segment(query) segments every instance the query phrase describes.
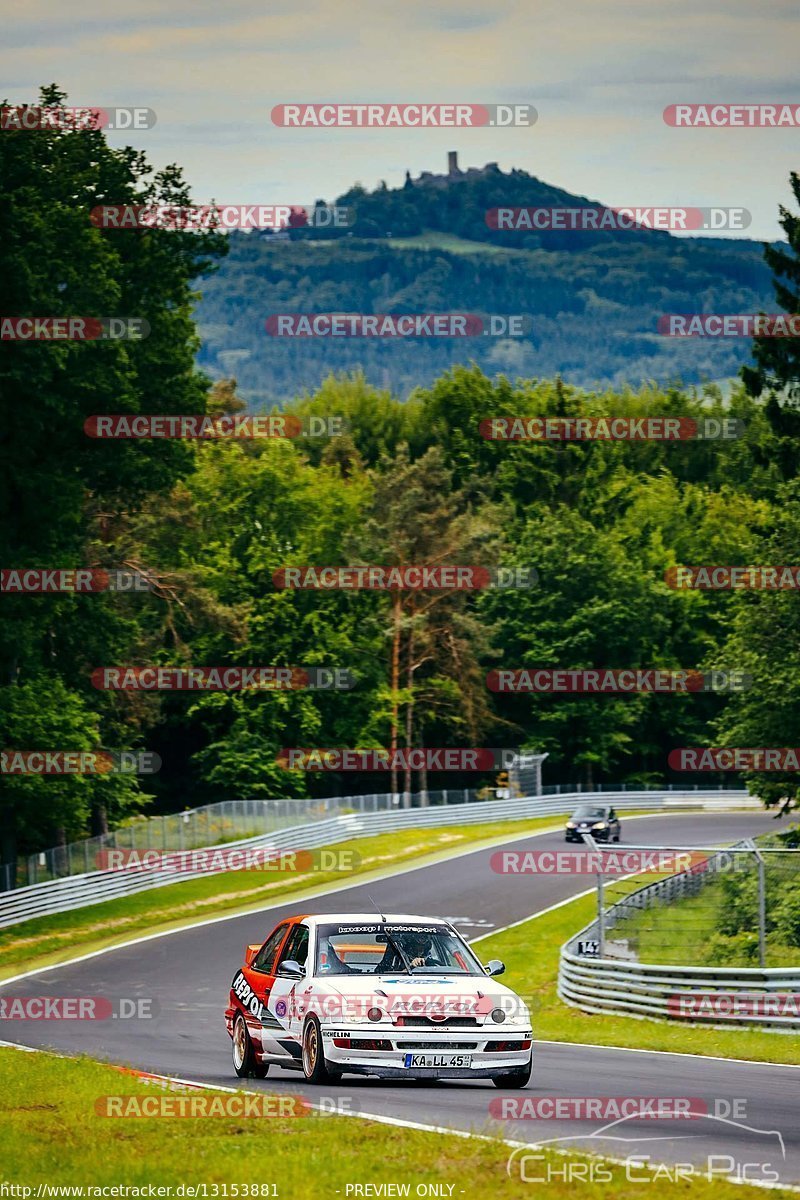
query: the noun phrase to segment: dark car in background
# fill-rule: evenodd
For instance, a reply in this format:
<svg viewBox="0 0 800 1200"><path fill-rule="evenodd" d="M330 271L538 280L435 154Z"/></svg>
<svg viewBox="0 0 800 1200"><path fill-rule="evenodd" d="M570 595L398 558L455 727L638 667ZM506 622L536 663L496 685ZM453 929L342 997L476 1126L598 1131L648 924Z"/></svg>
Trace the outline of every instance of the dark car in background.
<svg viewBox="0 0 800 1200"><path fill-rule="evenodd" d="M621 824L612 806L592 803L580 806L566 824L565 841L583 842L583 833L589 834L597 841L620 842Z"/></svg>

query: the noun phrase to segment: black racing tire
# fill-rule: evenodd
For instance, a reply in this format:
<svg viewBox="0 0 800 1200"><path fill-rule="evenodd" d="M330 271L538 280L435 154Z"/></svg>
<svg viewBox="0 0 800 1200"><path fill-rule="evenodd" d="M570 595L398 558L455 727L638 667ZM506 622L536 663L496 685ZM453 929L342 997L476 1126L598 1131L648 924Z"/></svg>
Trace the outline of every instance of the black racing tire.
<svg viewBox="0 0 800 1200"><path fill-rule="evenodd" d="M322 1035L319 1021L316 1016L312 1015L308 1019L303 1030L301 1058L303 1073L308 1082L318 1084L336 1081L341 1076L341 1072L335 1070L329 1070L325 1061Z"/></svg>
<svg viewBox="0 0 800 1200"><path fill-rule="evenodd" d="M243 1014L240 1012L235 1016L232 1040L232 1051L234 1071L239 1078L266 1078L269 1068L268 1064L258 1064L255 1057L255 1053Z"/></svg>
<svg viewBox="0 0 800 1200"><path fill-rule="evenodd" d="M492 1083L499 1089L509 1089L513 1090L525 1088L531 1077L533 1066L533 1058L532 1055L525 1067L513 1072L500 1075L492 1076Z"/></svg>

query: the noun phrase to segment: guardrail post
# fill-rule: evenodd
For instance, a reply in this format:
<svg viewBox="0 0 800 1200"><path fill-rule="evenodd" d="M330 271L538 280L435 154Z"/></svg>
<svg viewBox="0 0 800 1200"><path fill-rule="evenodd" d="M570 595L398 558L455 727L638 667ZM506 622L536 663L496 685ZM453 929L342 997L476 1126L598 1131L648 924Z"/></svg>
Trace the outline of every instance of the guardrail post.
<svg viewBox="0 0 800 1200"><path fill-rule="evenodd" d="M758 854L759 922L759 964L763 969L766 965L766 890L765 867L763 856Z"/></svg>
<svg viewBox="0 0 800 1200"><path fill-rule="evenodd" d="M757 862L758 880L758 925L759 947L759 966L764 969L766 962L766 891L765 860L753 839L748 837L744 844L748 849L752 850Z"/></svg>
<svg viewBox="0 0 800 1200"><path fill-rule="evenodd" d="M605 958L605 925L604 902L604 880L602 872L597 872L597 900L598 922L598 958Z"/></svg>

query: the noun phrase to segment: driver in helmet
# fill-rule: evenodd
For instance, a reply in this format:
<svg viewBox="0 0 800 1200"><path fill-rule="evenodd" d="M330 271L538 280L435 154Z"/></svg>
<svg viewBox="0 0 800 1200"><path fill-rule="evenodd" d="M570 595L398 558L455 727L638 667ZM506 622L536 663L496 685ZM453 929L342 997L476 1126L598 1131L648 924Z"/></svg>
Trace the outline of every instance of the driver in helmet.
<svg viewBox="0 0 800 1200"><path fill-rule="evenodd" d="M430 954L432 943L429 935L419 932L412 932L405 937L403 946L412 967L422 967L430 964Z"/></svg>
<svg viewBox="0 0 800 1200"><path fill-rule="evenodd" d="M401 947L412 968L422 967L428 965L432 965L430 957L432 941L430 936L420 931L414 931L394 935L394 939ZM405 963L392 942L387 939L387 945L381 960L374 969L376 974L387 973L405 969Z"/></svg>

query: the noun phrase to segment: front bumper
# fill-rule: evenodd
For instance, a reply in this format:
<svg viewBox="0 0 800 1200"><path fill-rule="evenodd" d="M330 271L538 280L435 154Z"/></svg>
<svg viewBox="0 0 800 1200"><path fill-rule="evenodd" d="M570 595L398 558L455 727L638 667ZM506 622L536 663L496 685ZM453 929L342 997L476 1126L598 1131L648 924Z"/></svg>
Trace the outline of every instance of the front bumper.
<svg viewBox="0 0 800 1200"><path fill-rule="evenodd" d="M495 1078L514 1073L527 1065L531 1052L527 1050L522 1060L511 1067L435 1068L410 1068L398 1067L385 1063L373 1063L367 1066L358 1064L342 1065L341 1070L352 1073L390 1079L460 1079Z"/></svg>
<svg viewBox="0 0 800 1200"><path fill-rule="evenodd" d="M585 830L574 830L565 830L565 840L568 842L574 842L583 844L583 837L584 833L589 834L596 842L609 841L610 835L610 830L598 831L589 829Z"/></svg>
<svg viewBox="0 0 800 1200"><path fill-rule="evenodd" d="M377 1024L370 1027L356 1027L348 1031L337 1027L337 1032L355 1041L367 1037L389 1041L392 1049L364 1050L357 1047L336 1046L323 1027L323 1044L326 1063L342 1071L392 1078L487 1078L518 1071L527 1066L533 1052L532 1031L516 1029L511 1031L504 1027L457 1029L440 1034L417 1030L402 1031ZM405 1066L405 1056L411 1054L468 1055L472 1058L469 1066ZM497 1041L519 1043L519 1048L500 1050L486 1050L486 1044Z"/></svg>

